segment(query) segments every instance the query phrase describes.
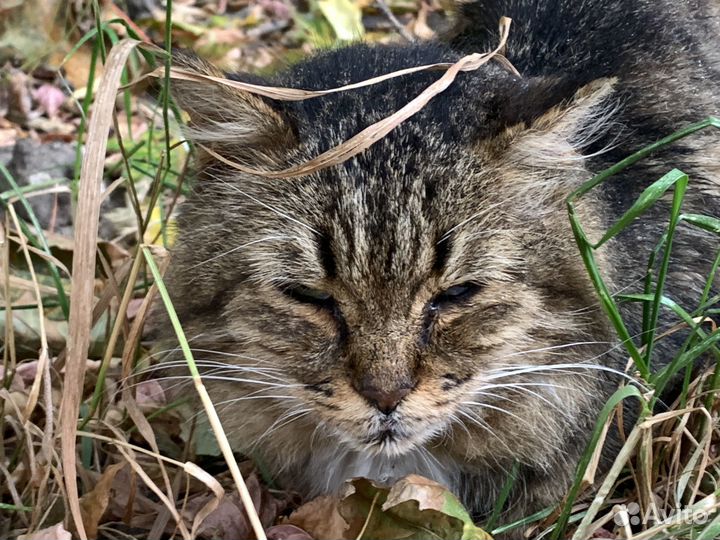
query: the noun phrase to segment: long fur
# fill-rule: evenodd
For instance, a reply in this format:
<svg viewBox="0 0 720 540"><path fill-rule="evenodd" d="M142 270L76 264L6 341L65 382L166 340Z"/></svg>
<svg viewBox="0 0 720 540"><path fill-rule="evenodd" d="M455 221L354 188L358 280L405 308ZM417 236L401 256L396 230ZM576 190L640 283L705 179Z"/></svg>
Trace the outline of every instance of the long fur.
<svg viewBox="0 0 720 540"><path fill-rule="evenodd" d="M455 60L467 52L494 48L501 14L514 18L506 55L521 73L520 78L493 64L459 76L455 83L420 112L365 152L337 166L298 179L272 180L240 174L200 151L193 193L183 206L169 279L175 305L203 360L225 364L227 374L205 373L214 400L224 403L221 417L238 451L259 452L284 485L310 495L335 491L348 476L363 475L388 481L413 471L447 483L479 514L488 511L512 463L520 462L520 477L506 519L556 503L566 489L601 406L621 381L627 359L602 313L574 243L563 203L569 192L611 163L689 123L718 112L718 12L712 1L626 0L478 0L461 8L458 25L445 42L415 45L359 45L319 54L265 82L314 90L335 87L406 67ZM309 159L400 108L439 75L419 73L369 87L296 103L280 103L198 82L176 81L175 97L191 116L190 134L232 160L278 169ZM656 154L585 197L577 209L585 228L594 239L653 181L675 166L692 178L685 211L720 215L719 147L716 134L701 134ZM667 225L667 204L663 202L597 256L613 290L638 290L649 253ZM667 295L692 308L718 246L716 238L682 227L676 240ZM384 395L413 388L387 415L369 397L368 386ZM177 53L177 63L213 75L216 70L187 53ZM469 283L473 291L461 301L441 301L450 289ZM658 345L656 366L672 357L674 343L667 339ZM639 312L626 308L632 332L640 331ZM619 443L611 432L604 461L611 459ZM311 291L317 300L309 301L296 291ZM629 407L624 419L632 423L634 411Z"/></svg>

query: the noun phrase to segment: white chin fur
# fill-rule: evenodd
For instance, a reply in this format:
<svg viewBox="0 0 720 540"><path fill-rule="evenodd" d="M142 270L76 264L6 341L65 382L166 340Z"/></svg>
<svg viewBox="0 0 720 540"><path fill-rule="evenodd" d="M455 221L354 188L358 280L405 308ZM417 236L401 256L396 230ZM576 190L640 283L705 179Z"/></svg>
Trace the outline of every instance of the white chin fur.
<svg viewBox="0 0 720 540"><path fill-rule="evenodd" d="M304 477L304 484L308 486L312 496L339 492L347 480L359 477L367 478L382 484L391 484L401 478L410 474L417 474L436 481L452 489L457 484L458 470L451 465L454 461L442 457L432 445L424 444L441 430L428 429L425 437L401 438L392 441L386 441L382 443L363 445L356 440L351 440L346 436L337 437L338 433L331 435L320 444L314 444L300 474Z"/></svg>
<svg viewBox="0 0 720 540"><path fill-rule="evenodd" d="M358 477L368 478L382 484L391 484L401 478L410 474L418 474L436 481L452 489L456 482L458 471L448 465L449 460L443 460L424 448L416 448L401 455L389 455L385 452L373 454L368 452L349 449L341 443L337 446L325 445L314 449L303 474L313 496L339 492L347 480Z"/></svg>

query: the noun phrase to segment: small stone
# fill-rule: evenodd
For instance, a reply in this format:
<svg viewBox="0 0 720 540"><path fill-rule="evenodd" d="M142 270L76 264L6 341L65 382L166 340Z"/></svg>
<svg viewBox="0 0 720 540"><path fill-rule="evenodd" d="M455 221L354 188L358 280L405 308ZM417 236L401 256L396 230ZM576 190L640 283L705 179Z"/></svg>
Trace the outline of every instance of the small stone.
<svg viewBox="0 0 720 540"><path fill-rule="evenodd" d="M62 142L44 143L27 138L19 140L15 145L8 166L9 172L20 187L32 186L54 181L68 183L73 175L76 156L76 145ZM31 197L27 199L42 229L53 227L57 232L66 233L72 225L70 193L55 193ZM13 189L4 178L0 178L0 192ZM27 219L27 214L21 204L15 204L17 213Z"/></svg>

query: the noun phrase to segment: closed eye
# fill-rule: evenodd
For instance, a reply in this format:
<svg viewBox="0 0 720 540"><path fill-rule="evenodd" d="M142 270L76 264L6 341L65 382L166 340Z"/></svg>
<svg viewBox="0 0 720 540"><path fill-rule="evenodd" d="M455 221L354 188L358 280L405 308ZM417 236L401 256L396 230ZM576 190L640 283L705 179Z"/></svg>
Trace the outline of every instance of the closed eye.
<svg viewBox="0 0 720 540"><path fill-rule="evenodd" d="M299 284L292 285L282 288L283 293L299 303L309 304L328 309L333 309L335 306L335 300L330 294L322 290L309 287Z"/></svg>
<svg viewBox="0 0 720 540"><path fill-rule="evenodd" d="M430 302L430 308L435 310L446 306L450 306L463 303L469 300L479 292L483 288L480 284L473 282L467 282L455 285L436 295Z"/></svg>

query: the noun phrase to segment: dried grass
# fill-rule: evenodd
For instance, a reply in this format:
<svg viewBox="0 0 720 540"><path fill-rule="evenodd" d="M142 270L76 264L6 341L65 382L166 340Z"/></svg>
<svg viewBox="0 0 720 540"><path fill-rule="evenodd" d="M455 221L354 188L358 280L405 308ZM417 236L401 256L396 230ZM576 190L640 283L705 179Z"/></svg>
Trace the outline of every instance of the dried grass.
<svg viewBox="0 0 720 540"><path fill-rule="evenodd" d="M36 261L48 261L68 274L68 270L57 257L31 244L13 206L18 200L9 199L7 220L1 229L3 290L5 302L5 341L0 408L0 478L8 517L0 535L34 534L64 519L69 526L71 514L76 536L84 538L106 526L101 517L109 514L128 525L144 527L151 539L176 533L187 539L197 538L207 518L235 488L257 537L263 539L262 509L244 481L198 373L193 377L232 475L218 480L188 459L169 459L163 447L164 427L150 418L130 383L138 363L144 361L140 340L153 298L159 293L172 311L160 279L167 263L162 250L143 247L119 261L102 261L104 276L97 271L97 231L100 203L108 194L100 189L108 132L117 122L113 113L123 67L138 41L121 41L110 51L91 115L78 195L70 292L70 322L66 351L50 351L47 335L48 316L42 304L58 292L35 271ZM596 470L601 440L583 478L586 498L573 506L574 539L586 539L617 522L617 538L657 540L687 529L687 522L705 513L716 519L720 459L717 400L707 398L715 372L707 371L691 381L683 403L677 403L666 413L648 416L631 431L611 470L597 487ZM476 69L493 59L500 61L510 22L501 21L501 41L494 52L465 57L454 64L437 64L404 70L345 87L320 92L252 86L223 80L212 80L276 99L308 99L331 92L344 91L423 70L446 70L443 75L405 107L335 148L298 167L272 172L255 171L230 162L232 166L250 173L275 178L307 174L344 161L373 144L447 88L461 71ZM40 340L34 375L24 383L21 369L34 363L17 361L13 297L22 290L31 295L37 305ZM87 359L91 330L106 312L114 315L104 342L105 349L97 366ZM145 214L141 213L141 196L135 194L139 244L158 196L167 161L166 155L158 162L158 172ZM557 525L559 513L549 511L525 522L537 535ZM13 273L10 241L19 246L30 277ZM646 526L630 527L627 507L636 502L641 516L655 516ZM695 324L710 324L712 333L718 329L708 315L692 318ZM188 507L199 493L210 496L191 512ZM662 339L686 327L680 324L656 337ZM709 526L696 529L708 539L716 530ZM151 287L137 288L147 280L147 268L154 277ZM140 302L131 321L127 316L131 302ZM172 77L197 77L181 70L172 70ZM55 526L50 534L60 537L67 531ZM690 517L677 514L677 508L689 509ZM174 209L178 196L176 192L167 208ZM83 483L82 498L76 479ZM137 486L138 477L148 489ZM54 414L62 398L59 416Z"/></svg>
<svg viewBox="0 0 720 540"><path fill-rule="evenodd" d="M76 469L76 421L83 392L84 376L89 345L94 296L93 292L100 206L102 196L101 187L108 134L112 123L116 97L124 67L131 52L140 42L133 40L124 40L112 49L106 62L104 75L96 96L88 131L88 137L81 172L76 214L69 325L63 399L60 409L62 460L68 504L79 536L83 540L87 538L82 520L76 479L73 473Z"/></svg>
<svg viewBox="0 0 720 540"><path fill-rule="evenodd" d="M498 61L505 69L520 77L516 69L501 53L505 48L510 29L511 19L503 16L499 23L500 38L497 47L488 53L474 53L466 56L454 63L438 63L400 70L387 74L337 88L319 91L263 86L240 82L192 72L184 69L171 68L169 76L173 79L203 81L226 86L282 101L299 101L373 85L387 80L422 71L445 70L443 75L407 104L391 115L374 123L347 140L304 163L278 171L267 171L248 167L224 157L204 145L199 145L204 151L223 163L242 172L272 179L297 177L308 175L331 166L340 164L370 147L402 123L423 109L429 101L450 87L460 72L477 70L492 60ZM164 72L157 70L149 74L158 77Z"/></svg>

